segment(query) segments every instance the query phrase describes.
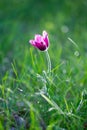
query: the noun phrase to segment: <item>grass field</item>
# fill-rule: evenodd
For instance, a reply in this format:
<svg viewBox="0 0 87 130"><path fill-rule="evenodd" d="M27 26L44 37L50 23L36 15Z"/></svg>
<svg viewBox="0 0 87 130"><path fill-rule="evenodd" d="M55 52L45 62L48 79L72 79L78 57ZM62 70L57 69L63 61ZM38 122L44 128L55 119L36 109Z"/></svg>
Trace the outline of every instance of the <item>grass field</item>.
<svg viewBox="0 0 87 130"><path fill-rule="evenodd" d="M87 59L86 61L87 55L87 1L85 0L76 1L68 0L67 1L63 0L35 0L37 1L31 0L8 0L1 0L0 3L0 130L87 130ZM50 56L51 62L51 73L49 74L47 73L48 65L47 57L45 52L40 51L29 44L29 40L33 38L35 34L41 34L44 29L48 32L50 44L48 51Z"/></svg>

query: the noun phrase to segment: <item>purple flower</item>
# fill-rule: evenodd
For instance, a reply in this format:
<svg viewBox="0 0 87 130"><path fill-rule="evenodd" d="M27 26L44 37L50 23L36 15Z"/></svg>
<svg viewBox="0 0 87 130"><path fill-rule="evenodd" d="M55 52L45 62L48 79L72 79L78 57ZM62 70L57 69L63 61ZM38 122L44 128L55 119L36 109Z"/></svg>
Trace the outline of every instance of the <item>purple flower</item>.
<svg viewBox="0 0 87 130"><path fill-rule="evenodd" d="M45 31L44 30L42 35L38 34L36 34L34 39L29 41L30 44L42 51L44 51L48 49L49 45L48 33Z"/></svg>

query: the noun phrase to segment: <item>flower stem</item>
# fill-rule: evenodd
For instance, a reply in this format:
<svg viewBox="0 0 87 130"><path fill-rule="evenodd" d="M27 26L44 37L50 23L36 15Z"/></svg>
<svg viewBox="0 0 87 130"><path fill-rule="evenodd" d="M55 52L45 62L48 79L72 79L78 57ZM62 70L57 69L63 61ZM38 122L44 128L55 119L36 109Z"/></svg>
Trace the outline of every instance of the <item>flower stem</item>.
<svg viewBox="0 0 87 130"><path fill-rule="evenodd" d="M51 71L51 62L50 57L48 51L46 51L46 56L48 64L48 71L46 72L50 73Z"/></svg>

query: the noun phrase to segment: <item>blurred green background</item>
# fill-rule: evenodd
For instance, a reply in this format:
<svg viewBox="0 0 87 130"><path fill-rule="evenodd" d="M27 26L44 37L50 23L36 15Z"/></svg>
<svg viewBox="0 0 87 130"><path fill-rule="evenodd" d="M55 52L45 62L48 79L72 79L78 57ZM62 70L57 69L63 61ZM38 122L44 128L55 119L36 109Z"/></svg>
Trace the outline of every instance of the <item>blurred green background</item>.
<svg viewBox="0 0 87 130"><path fill-rule="evenodd" d="M46 30L49 34L51 45L51 49L54 53L54 51L58 51L59 46L61 46L67 50L67 46L70 46L70 50L71 48L70 42L66 39L69 37L73 39L81 48L82 49L82 53L86 52L87 48L86 41L87 43L87 1L85 0L58 0L9 0L0 0L0 63L2 63L4 58L8 57L9 58L15 58L15 57L20 59L22 54L23 56L25 52L25 48L28 47L30 48L30 45L28 43L29 39L33 37L35 33L42 33L42 30Z"/></svg>
<svg viewBox="0 0 87 130"><path fill-rule="evenodd" d="M72 67L76 67L75 73L78 73L77 72L82 74L82 70L86 69L86 60L85 60L87 56L87 1L85 0L74 0L76 1L68 0L41 0L43 1L37 0L0 0L0 75L1 79L0 79L2 82L2 77L8 72L12 72L12 63L15 63L19 74L26 68L27 69L35 71L36 73L40 73L42 72L42 68L46 70L46 64L44 63L45 55L33 47L29 44L29 40L33 38L35 34L39 33L40 35L44 29L48 32L50 41L50 46L49 51L52 63L52 68L59 64L63 61L69 61L72 63ZM71 38L75 43L79 47L77 47L67 38ZM33 58L34 62L33 64L32 60ZM38 67L38 64L40 64L40 67ZM64 69L64 66L62 66L62 69ZM82 57L77 57L80 56Z"/></svg>

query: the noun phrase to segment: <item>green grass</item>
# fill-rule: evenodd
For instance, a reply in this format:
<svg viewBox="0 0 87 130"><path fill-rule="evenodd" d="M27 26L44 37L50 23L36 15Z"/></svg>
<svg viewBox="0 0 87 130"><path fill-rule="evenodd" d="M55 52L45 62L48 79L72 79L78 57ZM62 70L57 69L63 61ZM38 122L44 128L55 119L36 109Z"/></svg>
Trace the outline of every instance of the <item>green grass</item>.
<svg viewBox="0 0 87 130"><path fill-rule="evenodd" d="M19 130L65 130L87 130L87 59L87 44L86 46L87 38L87 30L86 32L87 24L87 16L86 18L87 10L87 4L86 0L80 0L80 2L77 0L75 2L71 1L67 1L47 0L41 1L37 0L37 3L33 0L19 1L12 0L6 1L1 0L0 3L1 14L0 27L0 90L0 130L8 130L12 129ZM30 45L28 41L33 38L36 33L40 33L41 34L44 29L48 32L50 41L50 46L48 51L51 59L52 67L51 75L46 74L47 70L47 61L45 52L41 52ZM45 84L43 79L46 79L47 93L41 93L42 89Z"/></svg>

